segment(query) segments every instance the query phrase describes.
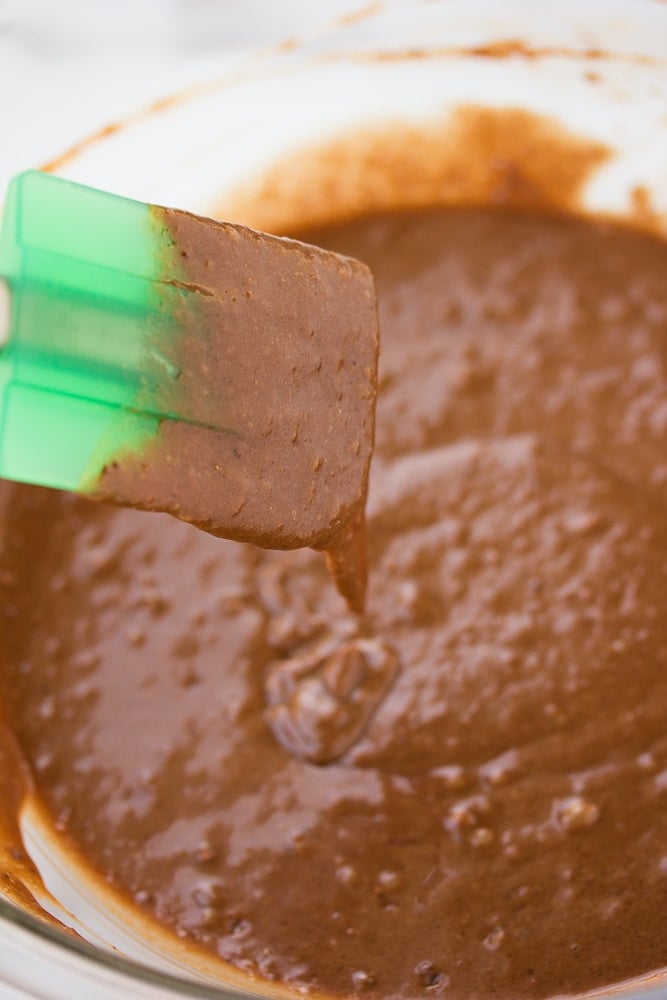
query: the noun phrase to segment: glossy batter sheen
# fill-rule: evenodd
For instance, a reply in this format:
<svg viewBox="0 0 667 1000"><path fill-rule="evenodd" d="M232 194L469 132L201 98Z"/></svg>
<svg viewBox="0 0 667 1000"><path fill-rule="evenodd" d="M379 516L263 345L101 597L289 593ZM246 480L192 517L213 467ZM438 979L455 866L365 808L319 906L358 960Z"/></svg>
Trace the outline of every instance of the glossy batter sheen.
<svg viewBox="0 0 667 1000"><path fill-rule="evenodd" d="M377 437L368 508L371 577L366 619L351 616L313 552L273 553L214 539L168 517L109 509L65 496L16 487L7 495L0 599L4 695L41 794L59 824L112 883L182 935L256 975L334 994L388 997L526 998L583 991L667 965L667 310L667 246L645 235L552 217L434 210L369 218L306 235L370 263L378 285L382 339Z"/></svg>

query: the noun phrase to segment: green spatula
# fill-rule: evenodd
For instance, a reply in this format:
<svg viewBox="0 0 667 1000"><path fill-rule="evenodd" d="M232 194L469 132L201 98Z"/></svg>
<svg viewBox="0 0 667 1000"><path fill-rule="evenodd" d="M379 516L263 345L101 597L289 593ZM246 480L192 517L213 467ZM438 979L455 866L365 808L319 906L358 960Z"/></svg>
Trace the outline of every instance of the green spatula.
<svg viewBox="0 0 667 1000"><path fill-rule="evenodd" d="M6 195L0 244L0 477L85 493L154 510L166 510L218 534L286 548L306 544L321 547L346 524L363 500L373 438L377 333L372 278L360 263L295 242L108 194L34 171L16 176Z"/></svg>
<svg viewBox="0 0 667 1000"><path fill-rule="evenodd" d="M38 172L27 172L15 178L8 189L0 235L0 277L6 284L4 323L0 317L0 334L4 343L0 355L0 475L5 478L69 490L85 490L95 475L101 446L110 454L128 446L133 447L156 432L158 414L138 413L133 407L145 364L145 332L148 326L164 326L166 336L171 318L160 313L158 292L164 235L155 224L148 206L66 182Z"/></svg>

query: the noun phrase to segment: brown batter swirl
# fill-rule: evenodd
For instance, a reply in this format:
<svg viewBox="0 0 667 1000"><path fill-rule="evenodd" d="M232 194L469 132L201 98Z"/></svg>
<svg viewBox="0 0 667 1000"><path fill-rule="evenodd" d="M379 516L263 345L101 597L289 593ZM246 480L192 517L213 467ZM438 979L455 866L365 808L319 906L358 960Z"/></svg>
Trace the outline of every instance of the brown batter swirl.
<svg viewBox="0 0 667 1000"><path fill-rule="evenodd" d="M587 990L666 966L667 876L667 537L664 513L667 484L667 246L654 238L608 226L534 215L436 209L383 215L307 233L307 238L367 261L376 274L383 342L376 442L368 509L371 584L365 620L350 615L314 552L273 553L220 541L167 517L110 509L35 489L8 487L1 583L3 696L42 797L59 825L115 886L188 939L259 977L339 995L490 997L535 997Z"/></svg>

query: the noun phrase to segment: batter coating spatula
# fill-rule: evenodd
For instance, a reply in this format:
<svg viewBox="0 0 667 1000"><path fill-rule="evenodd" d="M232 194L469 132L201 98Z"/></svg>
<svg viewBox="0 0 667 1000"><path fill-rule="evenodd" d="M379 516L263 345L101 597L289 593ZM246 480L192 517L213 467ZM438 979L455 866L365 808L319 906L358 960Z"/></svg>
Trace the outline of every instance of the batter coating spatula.
<svg viewBox="0 0 667 1000"><path fill-rule="evenodd" d="M34 171L18 175L8 189L0 234L0 414L0 477L68 490L146 509L167 511L219 535L277 548L326 547L362 510L373 442L378 340L374 288L369 270L359 262L299 243L166 208L135 202Z"/></svg>

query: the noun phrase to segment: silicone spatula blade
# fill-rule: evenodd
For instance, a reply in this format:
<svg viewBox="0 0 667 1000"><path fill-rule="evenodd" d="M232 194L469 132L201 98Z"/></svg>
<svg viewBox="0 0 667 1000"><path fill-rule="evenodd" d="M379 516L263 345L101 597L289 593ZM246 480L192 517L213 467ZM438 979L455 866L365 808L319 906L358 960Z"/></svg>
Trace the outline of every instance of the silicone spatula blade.
<svg viewBox="0 0 667 1000"><path fill-rule="evenodd" d="M95 455L102 443L109 451L137 445L143 437L155 434L158 415L133 411L133 401L142 378L144 332L148 325L170 324L170 317L161 316L153 284L159 272L162 236L152 222L148 206L32 171L16 176L8 189L0 235L0 277L4 282L8 327L0 355L0 477L69 490L82 490L93 469Z"/></svg>

